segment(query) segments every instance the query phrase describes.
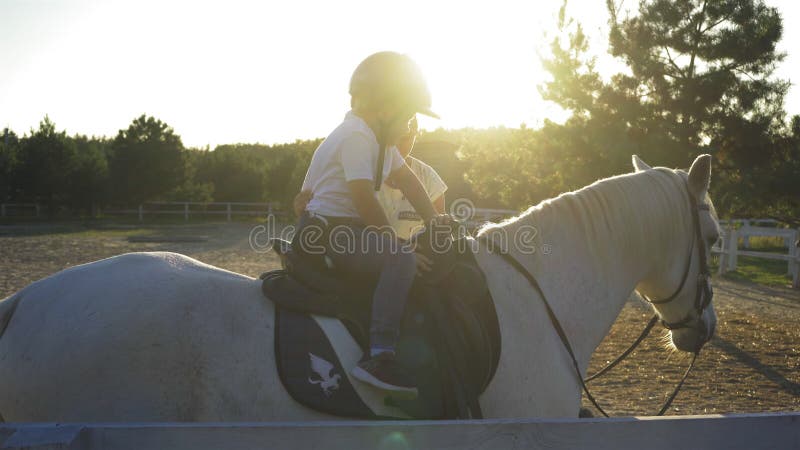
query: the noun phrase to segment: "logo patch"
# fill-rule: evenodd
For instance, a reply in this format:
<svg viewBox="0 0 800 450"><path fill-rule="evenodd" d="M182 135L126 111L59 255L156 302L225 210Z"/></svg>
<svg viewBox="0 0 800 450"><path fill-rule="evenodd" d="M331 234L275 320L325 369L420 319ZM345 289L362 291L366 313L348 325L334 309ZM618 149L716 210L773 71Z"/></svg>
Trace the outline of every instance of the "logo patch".
<svg viewBox="0 0 800 450"><path fill-rule="evenodd" d="M312 384L319 385L326 397L330 397L334 392L332 392L339 389L339 381L341 378L341 374L333 374L334 365L324 359L317 356L312 353L309 353L310 361L310 367L312 371L316 376L309 376L308 381Z"/></svg>
<svg viewBox="0 0 800 450"><path fill-rule="evenodd" d="M417 221L421 220L421 216L414 211L400 211L398 214L399 221L400 220Z"/></svg>

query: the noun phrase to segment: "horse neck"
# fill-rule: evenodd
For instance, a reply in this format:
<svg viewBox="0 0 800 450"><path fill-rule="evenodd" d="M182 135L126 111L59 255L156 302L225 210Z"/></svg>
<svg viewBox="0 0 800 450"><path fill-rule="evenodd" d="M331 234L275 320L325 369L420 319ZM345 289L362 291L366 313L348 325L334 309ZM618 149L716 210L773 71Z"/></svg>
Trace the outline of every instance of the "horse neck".
<svg viewBox="0 0 800 450"><path fill-rule="evenodd" d="M518 220L503 226L511 236L524 226L535 226L539 245L550 250L548 255L539 249L532 254L523 254L511 246L511 252L537 280L566 333L584 371L593 351L607 334L639 280L664 266L663 256L674 254L674 232L668 222L675 219L666 216L666 210L652 214L654 207L641 193L630 189L615 189L607 184L630 182L619 177L602 181L588 188L561 196L532 209ZM626 197L618 202L608 196L615 191ZM630 174L625 177L636 177L640 174Z"/></svg>

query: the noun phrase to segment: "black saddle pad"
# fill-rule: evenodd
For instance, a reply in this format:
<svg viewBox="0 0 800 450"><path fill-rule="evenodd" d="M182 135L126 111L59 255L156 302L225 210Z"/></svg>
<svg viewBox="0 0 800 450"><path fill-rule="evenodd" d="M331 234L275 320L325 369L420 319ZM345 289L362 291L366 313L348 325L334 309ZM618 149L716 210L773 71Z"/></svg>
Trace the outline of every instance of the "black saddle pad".
<svg viewBox="0 0 800 450"><path fill-rule="evenodd" d="M338 335L328 336L317 320L331 321L336 319L314 316L277 307L275 335L276 361L280 378L290 395L298 402L316 410L335 415L365 419L394 418L443 419L441 381L435 359L435 353L423 337L409 330L398 345L398 359L408 368L420 390L420 396L414 400L397 400L350 377L349 372L363 353L363 348L339 335L340 342L332 342ZM349 355L349 359L344 363L337 352L337 348L341 353Z"/></svg>
<svg viewBox="0 0 800 450"><path fill-rule="evenodd" d="M419 398L411 401L399 401L384 397L376 404L375 395L366 395L359 381L347 378L349 371L366 348L371 294L369 290L354 291L337 287L329 274L312 272L295 254L292 258L282 257L288 264L287 270L269 272L262 276L264 294L276 304L276 320L275 339L277 363L281 380L293 398L304 405L330 414L361 418L403 417L386 411L385 405L397 408L410 418L425 419L472 417L478 411L477 396L489 383L499 361L500 343L499 326L493 304L484 279L471 253L464 258L457 259L452 270L440 278L438 286L432 286L418 279L413 288L402 327L401 338L397 348L398 358L413 376L420 392ZM322 319L311 317L311 313L335 318L353 335L349 343L333 342L320 325ZM311 286L320 277L328 288L323 292ZM341 352L350 352L346 362L340 360ZM333 340L344 341L340 332Z"/></svg>
<svg viewBox="0 0 800 450"><path fill-rule="evenodd" d="M315 320L309 315L279 308L276 312L275 337L276 361L278 372L282 382L292 397L298 402L316 410L336 415L360 418L373 417L372 411L361 399L348 378L346 370L342 365L334 349L323 331Z"/></svg>

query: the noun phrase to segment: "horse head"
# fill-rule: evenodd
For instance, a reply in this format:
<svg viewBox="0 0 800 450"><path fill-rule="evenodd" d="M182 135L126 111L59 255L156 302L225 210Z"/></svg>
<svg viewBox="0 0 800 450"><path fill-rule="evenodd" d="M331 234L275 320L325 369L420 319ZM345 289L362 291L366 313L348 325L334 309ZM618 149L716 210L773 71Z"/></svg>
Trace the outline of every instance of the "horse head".
<svg viewBox="0 0 800 450"><path fill-rule="evenodd" d="M674 192L686 199L676 203L681 209L669 213L678 222L675 229L684 230L677 236L682 236L666 246L672 250L669 255L663 255L664 263L659 269L641 281L636 290L653 305L665 327L670 330L671 342L678 350L697 353L714 334L717 318L711 301L713 296L708 261L712 245L719 239L720 231L717 215L708 194L711 168L711 155L700 155L693 163L688 173L681 171L674 171L684 180L682 192ZM637 172L668 169L653 169L634 155L633 164Z"/></svg>

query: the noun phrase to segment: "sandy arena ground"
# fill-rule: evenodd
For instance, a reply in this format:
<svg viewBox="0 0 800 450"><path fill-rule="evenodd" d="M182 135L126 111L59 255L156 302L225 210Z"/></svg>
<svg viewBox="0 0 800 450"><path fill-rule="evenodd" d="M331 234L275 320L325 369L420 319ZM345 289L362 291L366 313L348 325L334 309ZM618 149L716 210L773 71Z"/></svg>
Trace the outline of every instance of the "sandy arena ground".
<svg viewBox="0 0 800 450"><path fill-rule="evenodd" d="M695 368L668 414L701 414L800 410L800 329L797 325L800 314L800 291L734 282L723 279L714 279L715 305L719 320L716 336L702 351ZM248 235L255 224L202 224L142 228L88 229L78 226L56 226L0 227L0 300L32 282L68 267L128 252L141 251L175 251L223 268L255 277L278 264L274 255L254 252L249 244ZM689 357L665 351L659 337L665 333L658 325L652 335L624 362L607 375L591 384L595 396L611 415L650 415L655 413L677 382L690 361ZM630 303L625 308L609 334L595 354L589 372L592 373L625 349L641 331L651 314L645 305ZM209 237L206 242L136 243L128 241L129 236Z"/></svg>

